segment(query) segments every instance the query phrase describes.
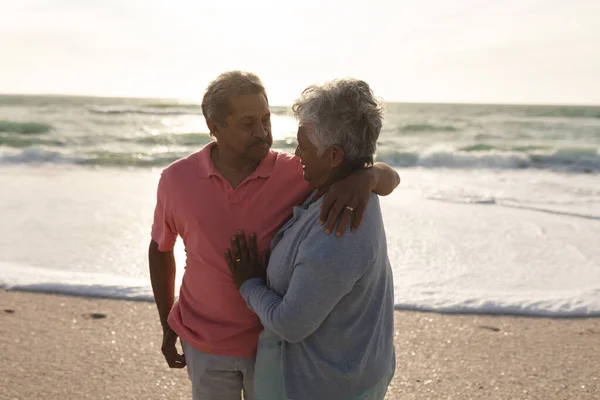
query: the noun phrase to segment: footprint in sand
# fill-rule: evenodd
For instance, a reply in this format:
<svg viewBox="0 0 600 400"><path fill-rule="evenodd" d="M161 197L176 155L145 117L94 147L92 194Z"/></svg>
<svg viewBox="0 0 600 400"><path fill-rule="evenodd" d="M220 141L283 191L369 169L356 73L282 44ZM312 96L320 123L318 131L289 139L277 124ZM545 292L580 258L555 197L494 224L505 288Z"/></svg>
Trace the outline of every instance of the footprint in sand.
<svg viewBox="0 0 600 400"><path fill-rule="evenodd" d="M90 313L88 314L83 314L82 316L86 318L95 319L102 319L107 318L107 315L102 313Z"/></svg>
<svg viewBox="0 0 600 400"><path fill-rule="evenodd" d="M479 328L489 330L494 332L498 332L502 329L492 326L480 325L482 326L478 326Z"/></svg>

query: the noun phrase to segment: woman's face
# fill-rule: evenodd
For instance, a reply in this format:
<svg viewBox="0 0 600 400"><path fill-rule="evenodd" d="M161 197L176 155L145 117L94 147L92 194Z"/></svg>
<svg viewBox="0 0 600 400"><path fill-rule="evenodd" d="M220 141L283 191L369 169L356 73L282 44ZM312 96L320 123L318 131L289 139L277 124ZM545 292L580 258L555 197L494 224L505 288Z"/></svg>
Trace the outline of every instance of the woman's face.
<svg viewBox="0 0 600 400"><path fill-rule="evenodd" d="M331 153L336 149L329 148L320 156L318 156L318 148L309 140L309 135L315 128L314 123L304 122L299 125L297 136L298 145L294 154L299 157L303 167L304 178L314 189L319 189L328 183L338 163L334 160L336 155Z"/></svg>

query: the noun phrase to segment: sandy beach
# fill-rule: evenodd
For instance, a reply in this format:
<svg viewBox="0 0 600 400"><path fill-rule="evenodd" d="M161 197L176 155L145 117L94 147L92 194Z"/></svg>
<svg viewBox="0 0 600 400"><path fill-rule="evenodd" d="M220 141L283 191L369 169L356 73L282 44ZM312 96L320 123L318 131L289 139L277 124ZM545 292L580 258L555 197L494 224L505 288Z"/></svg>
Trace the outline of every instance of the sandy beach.
<svg viewBox="0 0 600 400"><path fill-rule="evenodd" d="M0 399L190 399L190 387L185 370L169 370L160 353L161 338L154 303L83 298L1 290L0 299ZM600 399L600 368L598 362L600 343L600 319L555 319L500 316L460 315L397 311L395 315L397 363L398 367L387 398L397 399Z"/></svg>

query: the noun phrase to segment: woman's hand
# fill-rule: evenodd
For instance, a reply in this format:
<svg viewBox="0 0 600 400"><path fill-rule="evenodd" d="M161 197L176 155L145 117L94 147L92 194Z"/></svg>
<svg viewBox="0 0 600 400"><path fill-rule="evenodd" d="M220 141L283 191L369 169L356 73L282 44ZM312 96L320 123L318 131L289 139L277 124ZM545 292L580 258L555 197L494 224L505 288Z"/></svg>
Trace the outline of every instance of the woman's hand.
<svg viewBox="0 0 600 400"><path fill-rule="evenodd" d="M381 196L385 196L393 192L400 183L400 178L397 172L385 163L377 162L372 166L355 171L347 177L331 185L324 197L320 215L320 223L325 225L325 232L328 234L332 232L337 221L340 221L336 231L336 236L342 236L351 221L351 231L356 231L360 225L372 191Z"/></svg>
<svg viewBox="0 0 600 400"><path fill-rule="evenodd" d="M243 231L238 231L238 234L233 236L231 240L232 250L227 249L225 255L229 268L232 274L233 280L238 290L245 281L254 278L259 278L266 279L266 271L268 263L268 252L265 252L262 262L259 260L255 233L251 233L249 239L249 247L246 243L245 235Z"/></svg>
<svg viewBox="0 0 600 400"><path fill-rule="evenodd" d="M354 231L359 227L374 186L374 176L372 168L367 168L356 171L347 177L332 184L325 195L321 206L320 219L320 223L325 225L325 232L328 234L332 232L337 221L339 222L335 235L340 237L345 231L351 221L351 230Z"/></svg>

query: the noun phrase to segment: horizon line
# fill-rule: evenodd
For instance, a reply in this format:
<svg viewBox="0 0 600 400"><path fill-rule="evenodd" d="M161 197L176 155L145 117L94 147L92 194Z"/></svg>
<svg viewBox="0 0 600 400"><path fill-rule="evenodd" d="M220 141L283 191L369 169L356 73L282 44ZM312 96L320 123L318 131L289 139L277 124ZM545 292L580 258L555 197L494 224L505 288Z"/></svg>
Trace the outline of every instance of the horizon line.
<svg viewBox="0 0 600 400"><path fill-rule="evenodd" d="M484 102L462 101L412 101L400 100L388 101L384 99L384 103L394 104L451 105L462 105L517 106L548 106L589 107L600 107L600 103L596 104L577 103L539 102ZM150 96L146 97L130 96L98 95L75 94L63 93L8 93L0 92L0 97L5 96L38 97L63 97L86 98L115 99L146 100L158 100L191 101L186 105L196 105L200 106L200 102L190 98L180 97L164 97ZM289 107L290 105L272 104L269 106L278 107Z"/></svg>

